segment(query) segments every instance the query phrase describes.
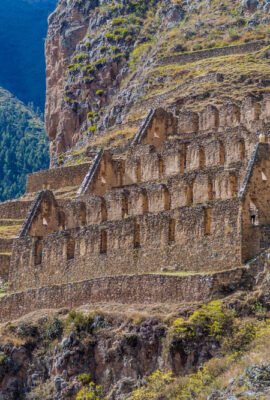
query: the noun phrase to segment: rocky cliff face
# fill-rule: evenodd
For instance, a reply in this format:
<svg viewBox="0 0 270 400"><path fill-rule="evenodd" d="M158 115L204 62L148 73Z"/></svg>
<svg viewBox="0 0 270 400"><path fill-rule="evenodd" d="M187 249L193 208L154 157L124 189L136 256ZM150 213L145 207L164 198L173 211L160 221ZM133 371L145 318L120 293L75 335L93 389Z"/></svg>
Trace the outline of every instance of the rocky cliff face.
<svg viewBox="0 0 270 400"><path fill-rule="evenodd" d="M258 94L268 85L267 80L269 69L266 53L256 53L256 47L245 56L237 57L237 48L234 56L220 57L203 52L195 57L193 63L183 60L163 59L168 56L180 56L184 53L233 45L237 46L251 41L264 40L267 51L269 12L269 5L267 1L258 2L242 1L217 3L209 0L198 1L152 0L135 2L131 0L120 1L94 0L60 0L56 10L49 19L49 29L46 45L47 73L46 125L51 144L51 158L54 163L61 153L69 153L72 159L73 146L85 148L90 144L100 146L126 143L133 135L150 108L160 104L164 106L199 107L204 100L215 99L215 103L232 100L236 101L248 92ZM258 66L255 72L254 63Z"/></svg>
<svg viewBox="0 0 270 400"><path fill-rule="evenodd" d="M143 317L138 313L135 319L124 316L82 313L73 311L68 314L63 310L59 314L32 316L31 323L28 319L13 324L9 324L1 330L0 341L0 387L1 399L7 400L30 399L54 400L67 399L81 399L78 394L81 389L88 384L87 379L102 387L102 397L82 397L96 400L100 399L123 400L128 398L133 389L143 384L146 376L161 368L171 368L176 374L194 371L200 363L204 362L217 353L218 343L215 339L207 338L202 338L193 346L183 346L179 343L173 342L168 333L169 329L168 324L159 318Z"/></svg>
<svg viewBox="0 0 270 400"><path fill-rule="evenodd" d="M127 307L119 304L101 305L97 311L86 306L79 310L68 311L64 309L52 312L41 311L0 327L0 395L2 400L147 400L189 400L268 399L270 384L269 351L266 345L270 337L269 318L269 301L257 291L248 293L240 292L228 298L223 302L215 300L207 305L169 306L158 304L152 307Z"/></svg>
<svg viewBox="0 0 270 400"><path fill-rule="evenodd" d="M120 110L117 106L109 113L109 105L116 101L120 91L120 84L128 73L128 60L135 44L146 42L156 29L154 20L145 30L144 23L150 9L155 12L158 1L154 0L150 2L132 2L90 1L60 1L57 9L48 22L50 24L46 47L47 67L47 93L46 124L49 137L53 142L51 150L52 154L64 152L85 136L91 136L98 130L102 130L122 121Z"/></svg>

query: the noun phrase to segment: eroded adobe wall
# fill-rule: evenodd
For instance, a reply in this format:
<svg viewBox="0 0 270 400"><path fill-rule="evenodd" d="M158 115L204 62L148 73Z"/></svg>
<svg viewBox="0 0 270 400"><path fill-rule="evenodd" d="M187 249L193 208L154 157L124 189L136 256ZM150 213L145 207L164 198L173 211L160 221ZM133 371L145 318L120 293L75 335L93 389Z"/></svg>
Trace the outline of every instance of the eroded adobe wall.
<svg viewBox="0 0 270 400"><path fill-rule="evenodd" d="M32 219L28 231L24 233L35 237L43 237L48 235L53 232L60 230L64 230L66 222L65 214L62 209L57 203L51 191L45 191L39 203L37 210L33 209L34 215L29 217Z"/></svg>
<svg viewBox="0 0 270 400"><path fill-rule="evenodd" d="M84 194L89 194L91 193L100 196L104 195L107 191L114 187L121 186L121 165L118 161L114 161L110 152L109 151L105 151L102 156L101 161L97 169L97 171Z"/></svg>
<svg viewBox="0 0 270 400"><path fill-rule="evenodd" d="M28 236L18 239L13 249L10 277L12 289L17 290L70 282L104 276L126 274L158 272L165 268L183 271L199 271L228 269L240 264L241 258L241 246L239 220L239 202L237 198L228 200L214 202L207 208L202 205L191 207L184 207L173 210L164 211L157 214L148 214L117 221L112 221L97 225L60 232L50 235L43 239Z"/></svg>
<svg viewBox="0 0 270 400"><path fill-rule="evenodd" d="M152 118L146 128L140 142L142 144L148 144L152 145L156 148L160 148L163 144L166 139L172 134L176 132L177 128L177 119L175 115L159 107L154 113Z"/></svg>
<svg viewBox="0 0 270 400"><path fill-rule="evenodd" d="M234 270L203 276L199 275L187 276L151 275L142 275L138 276L134 275L111 277L107 277L62 285L55 285L38 289L34 289L8 295L0 300L0 322L6 322L36 310L47 309L58 309L62 307L67 307L71 309L86 304L92 304L105 302L110 304L110 302L127 304L178 303L185 302L206 302L215 298L219 298L230 293L232 286L235 290L241 284L243 287L245 274L245 270L240 268Z"/></svg>
<svg viewBox="0 0 270 400"><path fill-rule="evenodd" d="M27 180L27 187L26 189L27 193L32 192L36 192L45 189L58 189L63 187L67 187L80 186L82 182L90 167L90 163L86 163L84 164L67 167L61 167L47 170L28 175Z"/></svg>

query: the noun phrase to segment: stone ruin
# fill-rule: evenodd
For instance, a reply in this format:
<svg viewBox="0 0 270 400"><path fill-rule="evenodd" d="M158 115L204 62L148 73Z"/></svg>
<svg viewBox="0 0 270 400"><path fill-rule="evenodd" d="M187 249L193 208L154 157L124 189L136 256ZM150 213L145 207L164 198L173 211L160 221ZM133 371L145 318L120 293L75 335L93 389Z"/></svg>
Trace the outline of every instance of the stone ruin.
<svg viewBox="0 0 270 400"><path fill-rule="evenodd" d="M28 177L26 196L19 201L0 204L0 215L4 218L25 218L19 234L13 241L11 254L2 261L0 255L0 276L9 281L9 293L1 300L0 319L5 320L39 308L80 305L86 302L108 301L125 302L168 302L205 300L226 293L225 288L242 284L246 266L270 248L270 148L267 135L270 124L270 99L267 95L261 100L249 95L240 106L230 103L218 108L210 104L200 112L179 109L167 110L161 109L152 110L129 146L122 149L99 150L91 162L75 166L58 168L33 174ZM66 196L59 196L68 187L72 189ZM34 201L26 200L36 193Z"/></svg>

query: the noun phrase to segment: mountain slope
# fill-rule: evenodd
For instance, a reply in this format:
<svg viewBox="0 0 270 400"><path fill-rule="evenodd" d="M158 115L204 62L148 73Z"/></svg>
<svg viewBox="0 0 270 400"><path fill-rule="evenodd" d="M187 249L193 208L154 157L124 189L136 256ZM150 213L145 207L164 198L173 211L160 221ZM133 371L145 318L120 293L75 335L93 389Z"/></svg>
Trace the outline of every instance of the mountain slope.
<svg viewBox="0 0 270 400"><path fill-rule="evenodd" d="M29 173L38 170L47 168L49 163L48 156L48 145L46 136L44 130L44 124L41 118L8 92L0 88L0 157L1 161L0 168L0 201L20 196L24 191L26 176Z"/></svg>
<svg viewBox="0 0 270 400"><path fill-rule="evenodd" d="M222 2L205 0L191 0L187 2L179 0L128 1L68 1L62 0L50 18L46 49L47 67L47 88L46 126L51 142L51 155L56 158L62 153L67 153L71 158L75 147L85 147L89 144L103 146L125 143L132 137L150 108L160 106L171 107L177 102L186 108L201 108L203 102L212 100L219 104L225 101L239 101L248 93L258 94L268 91L268 79L270 71L268 58L269 21L269 3L265 1L226 1ZM224 56L217 51L228 46L238 46ZM255 42L253 50L243 51L240 46ZM211 49L218 53L214 58L211 54ZM180 57L187 57L185 61Z"/></svg>
<svg viewBox="0 0 270 400"><path fill-rule="evenodd" d="M45 98L45 73L44 44L47 28L47 17L56 4L56 0L1 0L0 5L0 36L1 40L0 57L0 85L10 91L21 100L26 103L32 102L43 110Z"/></svg>

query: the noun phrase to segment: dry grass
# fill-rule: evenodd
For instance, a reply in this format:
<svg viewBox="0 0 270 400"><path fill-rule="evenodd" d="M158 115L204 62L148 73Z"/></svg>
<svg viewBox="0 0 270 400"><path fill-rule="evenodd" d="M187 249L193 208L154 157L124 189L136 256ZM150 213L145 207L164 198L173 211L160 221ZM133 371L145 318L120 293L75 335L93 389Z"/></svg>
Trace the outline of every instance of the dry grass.
<svg viewBox="0 0 270 400"><path fill-rule="evenodd" d="M170 104L174 101L181 98L186 99L185 102L189 108L198 110L203 107L205 103L209 104L209 97L204 98L205 93L211 93L211 97L215 104L219 101L229 100L238 102L242 100L248 92L258 93L270 91L268 87L258 86L258 80L268 80L270 73L270 65L266 59L262 57L265 48L259 52L240 55L225 56L202 60L184 65L170 65L157 67L148 71L145 79L149 84L147 93L141 98L136 103L133 107L133 112L139 113L155 104L156 108L160 104L163 108ZM217 73L223 74L224 80L221 82L217 81L216 76ZM194 96L201 96L205 100L194 101Z"/></svg>
<svg viewBox="0 0 270 400"><path fill-rule="evenodd" d="M22 219L0 219L0 226L17 225L22 224L24 220Z"/></svg>
<svg viewBox="0 0 270 400"><path fill-rule="evenodd" d="M119 146L125 143L134 136L137 131L137 127L134 127L124 126L121 130L117 129L110 131L108 131L104 134L94 138L91 142L91 146L103 147L104 148L108 146L112 147Z"/></svg>
<svg viewBox="0 0 270 400"><path fill-rule="evenodd" d="M245 347L245 353L228 353L222 357L216 357L204 364L204 366L195 373L189 375L174 377L170 373L170 379L164 381L162 388L160 385L160 380L166 377L167 373L154 373L150 378L147 386L141 388L134 392L129 399L135 400L142 400L146 398L150 400L166 399L175 400L206 400L210 394L217 390L224 390L232 379L236 380L245 373L246 368L254 364L258 365L269 364L270 351L267 345L270 338L270 325L268 321L264 322L248 319L243 319L241 324L255 323L256 328L256 337L246 349ZM243 385L235 390L236 395L249 388ZM247 399L240 396L239 399Z"/></svg>
<svg viewBox="0 0 270 400"><path fill-rule="evenodd" d="M71 199L76 197L77 191L79 187L77 186L70 186L68 187L63 187L55 191L54 190L54 194L57 199Z"/></svg>
<svg viewBox="0 0 270 400"><path fill-rule="evenodd" d="M247 367L254 364L258 365L269 364L270 356L270 349L268 345L270 338L270 323L268 322L265 326L260 329L257 335L257 337L252 344L249 351L243 355L240 359L236 361L232 361L227 371L220 375L215 382L215 386L221 389L227 385L232 378L234 379L240 376Z"/></svg>
<svg viewBox="0 0 270 400"><path fill-rule="evenodd" d="M215 47L222 47L234 44L240 44L269 37L269 24L260 23L265 15L262 10L256 12L260 24L251 28L246 30L248 22L253 16L242 14L242 11L240 2L229 1L229 0L222 2L222 8L219 0L214 0L210 2L206 0L202 0L196 7L193 12L189 12L184 20L179 25L167 30L161 37L160 50L161 56L166 55L170 55L174 44L182 44L187 51L212 48ZM171 47L167 45L170 43Z"/></svg>
<svg viewBox="0 0 270 400"><path fill-rule="evenodd" d="M16 238L21 228L21 224L19 225L14 225L0 226L0 238L3 239L11 239Z"/></svg>
<svg viewBox="0 0 270 400"><path fill-rule="evenodd" d="M118 320L118 319L128 321L136 324L148 318L157 318L165 322L170 322L180 315L185 314L189 311L191 312L198 308L199 303L195 303L189 304L167 304L163 303L147 304L136 303L132 304L112 303L108 303L86 304L77 308L76 311L83 312L84 314L101 315L107 316L108 318ZM12 321L12 325L18 325L22 323L29 323L34 324L45 318L52 318L56 316L65 319L69 311L66 307L58 310L45 309L32 312L21 317L16 320ZM0 326L0 343L4 343L3 339L7 333L7 329L10 323L2 323Z"/></svg>

